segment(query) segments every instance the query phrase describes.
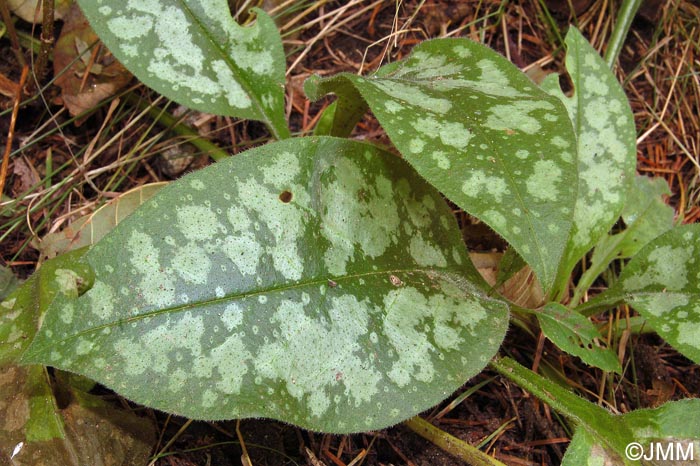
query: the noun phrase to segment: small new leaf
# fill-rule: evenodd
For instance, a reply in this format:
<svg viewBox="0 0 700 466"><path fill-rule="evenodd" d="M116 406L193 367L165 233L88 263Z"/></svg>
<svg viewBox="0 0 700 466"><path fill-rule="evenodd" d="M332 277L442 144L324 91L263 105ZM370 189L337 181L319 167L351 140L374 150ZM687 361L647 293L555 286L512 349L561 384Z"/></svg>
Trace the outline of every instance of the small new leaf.
<svg viewBox="0 0 700 466"><path fill-rule="evenodd" d="M562 350L579 357L588 364L605 370L621 373L622 368L614 352L603 343L602 337L590 320L558 303L549 303L536 314L542 330L545 335Z"/></svg>

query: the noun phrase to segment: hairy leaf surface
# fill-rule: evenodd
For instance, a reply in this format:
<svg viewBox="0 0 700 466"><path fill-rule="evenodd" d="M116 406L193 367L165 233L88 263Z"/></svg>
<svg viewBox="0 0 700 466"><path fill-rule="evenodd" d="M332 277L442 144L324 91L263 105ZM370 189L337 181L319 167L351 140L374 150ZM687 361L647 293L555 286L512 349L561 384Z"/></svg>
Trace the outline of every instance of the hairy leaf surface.
<svg viewBox="0 0 700 466"><path fill-rule="evenodd" d="M277 139L289 137L284 115L285 58L280 37L273 20L262 10L255 9L257 20L253 26L242 27L233 20L226 0L132 0L106 3L99 0L79 0L80 7L101 39L121 62L144 83L166 96L188 107L205 112L264 121Z"/></svg>
<svg viewBox="0 0 700 466"><path fill-rule="evenodd" d="M565 281L575 265L602 236L606 234L617 220L625 203L625 197L635 174L636 160L636 134L633 116L624 91L601 57L575 27L571 26L566 37L567 50L566 67L574 85L574 94L569 98L562 93L557 75L548 75L541 87L560 99L567 107L577 137L578 169L579 188L574 213L574 221L564 266L561 271Z"/></svg>
<svg viewBox="0 0 700 466"><path fill-rule="evenodd" d="M578 427L570 441L560 466L603 465L624 465L625 463L623 456L601 442L594 434L584 428Z"/></svg>
<svg viewBox="0 0 700 466"><path fill-rule="evenodd" d="M544 308L537 312L537 318L544 334L561 349L568 353L579 357L588 364L609 371L622 373L622 369L614 352L603 344L600 333L590 320L558 303L548 303Z"/></svg>
<svg viewBox="0 0 700 466"><path fill-rule="evenodd" d="M341 99L347 98L344 88L349 81L356 87L401 153L425 179L463 209L485 222L510 243L534 270L546 291L552 286L571 225L577 185L576 172L576 141L567 112L560 100L542 91L506 59L487 47L465 39L429 40L417 46L406 60L383 67L374 76L362 77L347 73L326 79L312 78L304 85L308 95L315 99L329 92L337 93Z"/></svg>
<svg viewBox="0 0 700 466"><path fill-rule="evenodd" d="M311 429L333 432L366 431L391 425L438 403L484 366L502 342L507 324L507 306L480 291L485 286L468 258L453 217L438 192L428 186L399 158L366 144L326 137L285 141L255 149L188 176L162 189L87 253L86 259L96 272L95 286L77 300L64 299L54 303L39 334L25 355L25 361L51 365L88 376L140 403L196 419L223 419L259 416L276 418Z"/></svg>
<svg viewBox="0 0 700 466"><path fill-rule="evenodd" d="M521 387L537 397L565 416L575 424L578 430L583 429L587 432L587 439L593 438L606 449L621 454L628 443L634 440L630 428L623 423L618 422L618 418L607 410L580 397L561 385L524 367L512 359L505 357L500 359L495 359L491 364L500 374L513 381Z"/></svg>
<svg viewBox="0 0 700 466"><path fill-rule="evenodd" d="M624 269L618 281L609 293L613 296L617 293L646 319L651 327L680 352L697 363L700 363L700 260L700 225L694 224L675 228L660 236L641 249Z"/></svg>

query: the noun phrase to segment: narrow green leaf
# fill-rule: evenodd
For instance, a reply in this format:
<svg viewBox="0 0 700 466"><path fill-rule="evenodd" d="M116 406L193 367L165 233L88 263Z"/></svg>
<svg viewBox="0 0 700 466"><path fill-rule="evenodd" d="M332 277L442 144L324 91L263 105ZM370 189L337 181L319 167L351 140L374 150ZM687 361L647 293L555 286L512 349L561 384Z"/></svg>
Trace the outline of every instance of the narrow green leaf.
<svg viewBox="0 0 700 466"><path fill-rule="evenodd" d="M347 73L324 79L313 78L305 87L307 94L314 99L333 91L342 99L353 99L343 93L348 82L355 86L400 152L425 179L463 209L486 223L511 244L534 270L545 290L552 288L571 225L577 187L575 138L566 109L558 99L542 91L505 58L483 45L464 39L440 39L425 42L416 47L408 59L383 67L374 76L362 77Z"/></svg>
<svg viewBox="0 0 700 466"><path fill-rule="evenodd" d="M545 307L538 311L536 315L544 335L560 348L568 353L579 357L587 364L609 371L621 373L622 369L614 352L605 345L599 332L590 320L558 303L548 303Z"/></svg>
<svg viewBox="0 0 700 466"><path fill-rule="evenodd" d="M611 296L619 295L645 318L656 332L683 354L697 363L700 363L700 260L700 225L694 224L675 228L658 237L642 248L624 269L618 281L610 291Z"/></svg>
<svg viewBox="0 0 700 466"><path fill-rule="evenodd" d="M161 190L87 253L86 259L96 272L95 286L78 299L55 301L23 361L51 365L87 376L140 403L197 419L227 419L241 417L271 417L316 430L343 432L372 430L397 423L439 402L484 367L503 339L507 325L508 307L473 284L483 285L466 252L453 216L437 191L428 187L403 160L364 143L326 137L289 140L260 147L185 177Z"/></svg>
<svg viewBox="0 0 700 466"><path fill-rule="evenodd" d="M634 439L631 429L618 421L614 415L605 409L586 400L548 379L543 377L519 364L515 360L508 358L503 358L492 361L491 365L502 375L515 382L521 387L531 393L574 422L580 428L584 429L602 445L607 449L623 454L625 446Z"/></svg>
<svg viewBox="0 0 700 466"><path fill-rule="evenodd" d="M566 66L575 88L573 96L569 98L562 93L557 75L549 75L542 84L542 88L560 99L566 105L577 137L578 169L579 188L574 214L574 222L565 260L559 276L566 280L574 266L603 235L607 233L617 220L625 203L625 196L634 177L636 164L636 137L634 119L624 91L601 57L575 27L571 26L566 37L567 52Z"/></svg>
<svg viewBox="0 0 700 466"><path fill-rule="evenodd" d="M13 396L15 402L25 396L28 407L28 416L25 427L26 441L31 442L39 442L54 439L61 439L65 437L63 421L58 413L55 399L48 378L47 369L42 366L27 366L27 378L22 392ZM16 390L22 384L15 384L11 391ZM17 368L17 370L23 370L26 368Z"/></svg>
<svg viewBox="0 0 700 466"><path fill-rule="evenodd" d="M320 116L316 125L313 131L313 136L329 136L332 134L335 117L337 106L338 101L336 100L328 105L323 111L322 115Z"/></svg>
<svg viewBox="0 0 700 466"><path fill-rule="evenodd" d="M255 9L257 20L253 26L242 27L233 20L226 0L134 0L104 3L100 0L79 0L80 7L103 42L125 66L143 82L165 96L196 110L263 121L278 140L289 136L284 114L285 57L280 36L273 20L263 10Z"/></svg>

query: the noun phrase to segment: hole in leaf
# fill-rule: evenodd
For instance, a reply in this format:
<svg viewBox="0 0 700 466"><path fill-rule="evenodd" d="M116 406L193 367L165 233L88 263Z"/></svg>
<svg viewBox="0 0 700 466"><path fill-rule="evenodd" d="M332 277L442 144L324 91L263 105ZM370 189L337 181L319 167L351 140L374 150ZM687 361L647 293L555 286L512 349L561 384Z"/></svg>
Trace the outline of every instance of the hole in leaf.
<svg viewBox="0 0 700 466"><path fill-rule="evenodd" d="M279 195L280 202L287 203L291 202L293 195L290 191L286 190Z"/></svg>

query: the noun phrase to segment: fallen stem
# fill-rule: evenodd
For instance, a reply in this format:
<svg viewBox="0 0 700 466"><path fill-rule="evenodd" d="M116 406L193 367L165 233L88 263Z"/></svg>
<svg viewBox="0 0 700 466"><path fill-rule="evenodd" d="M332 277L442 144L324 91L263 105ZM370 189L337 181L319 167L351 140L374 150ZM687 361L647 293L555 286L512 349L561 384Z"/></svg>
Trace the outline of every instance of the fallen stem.
<svg viewBox="0 0 700 466"><path fill-rule="evenodd" d="M446 452L474 466L505 466L504 464L471 445L447 433L428 422L418 416L416 416L404 422L406 426L419 435L439 447Z"/></svg>

